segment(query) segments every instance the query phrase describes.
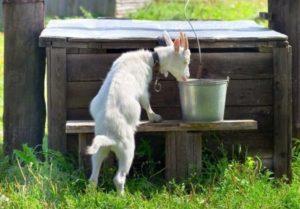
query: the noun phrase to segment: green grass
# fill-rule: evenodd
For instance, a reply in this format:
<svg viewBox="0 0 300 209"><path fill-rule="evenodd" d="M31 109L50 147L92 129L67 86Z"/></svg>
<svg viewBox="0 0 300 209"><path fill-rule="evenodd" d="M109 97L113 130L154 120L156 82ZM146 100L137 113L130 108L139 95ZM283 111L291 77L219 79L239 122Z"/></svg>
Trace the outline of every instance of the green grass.
<svg viewBox="0 0 300 209"><path fill-rule="evenodd" d="M191 0L190 4L188 8L188 16L192 19L217 20L226 20L249 19L257 19L259 12L263 12L267 11L267 0L201 0L203 1L195 0ZM184 12L184 1L155 1L155 2L129 15L129 17L137 19L149 19L153 20L174 19L185 19Z"/></svg>
<svg viewBox="0 0 300 209"><path fill-rule="evenodd" d="M125 197L119 197L114 190L112 180L114 169L105 168L105 176L101 176L100 185L97 189L88 185L81 170L77 170L70 159L49 150L45 146L41 155L45 158L43 162L38 159L31 148L24 146L23 151L16 152L11 164L7 158L1 157L0 166L0 195L0 208L124 208L247 208L251 209L270 208L300 208L300 149L295 150L293 161L294 182L289 185L279 180L274 180L270 172L261 170L259 165L252 158L248 158L244 164L235 161L229 162L225 156L215 163L208 161L209 154L204 155L204 164L205 168L201 177L193 175L183 183L163 182L158 178L149 178L150 174L146 176L136 173L128 180Z"/></svg>

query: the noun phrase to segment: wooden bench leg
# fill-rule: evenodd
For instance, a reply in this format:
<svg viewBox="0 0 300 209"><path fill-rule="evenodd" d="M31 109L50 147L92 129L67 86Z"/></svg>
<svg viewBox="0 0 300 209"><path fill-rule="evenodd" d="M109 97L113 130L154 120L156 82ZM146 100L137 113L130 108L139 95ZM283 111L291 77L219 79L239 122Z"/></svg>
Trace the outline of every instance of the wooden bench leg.
<svg viewBox="0 0 300 209"><path fill-rule="evenodd" d="M186 178L193 171L200 172L202 165L202 133L174 132L168 132L166 136L166 179L169 180L173 179L180 180Z"/></svg>
<svg viewBox="0 0 300 209"><path fill-rule="evenodd" d="M78 136L78 163L80 168L83 168L84 164L83 162L83 158L84 158L87 145L87 134L83 133L80 133Z"/></svg>

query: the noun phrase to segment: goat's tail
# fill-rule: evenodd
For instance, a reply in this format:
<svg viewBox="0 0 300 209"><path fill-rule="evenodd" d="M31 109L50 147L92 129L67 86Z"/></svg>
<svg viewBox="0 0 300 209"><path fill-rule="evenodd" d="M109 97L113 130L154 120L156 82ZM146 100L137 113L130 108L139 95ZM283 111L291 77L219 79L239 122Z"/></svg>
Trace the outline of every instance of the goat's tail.
<svg viewBox="0 0 300 209"><path fill-rule="evenodd" d="M91 146L87 147L86 152L86 154L90 154L91 155L97 153L100 147L105 147L115 145L116 142L115 141L111 139L106 136L102 135L97 135L93 140L93 142Z"/></svg>

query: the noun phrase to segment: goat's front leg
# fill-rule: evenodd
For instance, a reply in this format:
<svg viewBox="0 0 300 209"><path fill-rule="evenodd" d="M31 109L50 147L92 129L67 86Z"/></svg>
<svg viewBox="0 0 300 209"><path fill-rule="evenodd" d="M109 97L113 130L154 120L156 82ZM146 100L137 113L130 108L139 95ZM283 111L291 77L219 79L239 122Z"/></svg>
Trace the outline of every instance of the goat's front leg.
<svg viewBox="0 0 300 209"><path fill-rule="evenodd" d="M154 113L154 111L152 109L150 103L149 94L148 92L144 94L140 99L140 103L143 109L145 109L146 112L148 117L149 121L154 122L158 122L162 121L162 117L158 114Z"/></svg>

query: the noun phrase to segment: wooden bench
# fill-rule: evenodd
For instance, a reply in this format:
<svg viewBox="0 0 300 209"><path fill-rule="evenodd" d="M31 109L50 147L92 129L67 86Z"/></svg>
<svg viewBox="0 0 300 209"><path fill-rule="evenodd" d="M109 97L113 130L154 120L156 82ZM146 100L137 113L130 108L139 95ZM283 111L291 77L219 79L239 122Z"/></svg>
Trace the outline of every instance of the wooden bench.
<svg viewBox="0 0 300 209"><path fill-rule="evenodd" d="M138 128L138 132L161 132L165 133L166 144L165 148L166 154L165 162L166 166L166 178L169 179L175 178L176 179L181 179L187 176L191 170L195 170L200 171L202 166L202 132L213 131L230 131L253 130L257 130L257 122L254 120L226 120L218 122L186 122L173 120L171 121L164 121L160 123L141 122L140 126ZM78 146L79 163L82 163L81 158L87 145L86 143L88 134L94 133L94 121L84 121L67 121L66 126L66 134L78 134L79 143Z"/></svg>

